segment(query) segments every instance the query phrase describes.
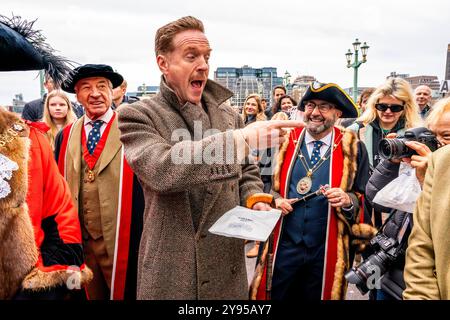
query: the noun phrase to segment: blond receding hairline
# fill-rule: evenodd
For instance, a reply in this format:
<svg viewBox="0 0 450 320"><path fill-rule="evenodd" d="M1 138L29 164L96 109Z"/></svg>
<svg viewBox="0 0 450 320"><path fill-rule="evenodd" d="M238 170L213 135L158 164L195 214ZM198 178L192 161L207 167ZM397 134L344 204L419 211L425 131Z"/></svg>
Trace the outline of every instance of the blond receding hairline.
<svg viewBox="0 0 450 320"><path fill-rule="evenodd" d="M156 56L170 52L174 51L173 40L176 35L184 31L192 30L196 30L204 33L204 26L202 22L198 19L192 16L187 16L179 19L175 21L169 23L158 29L155 36L155 52Z"/></svg>

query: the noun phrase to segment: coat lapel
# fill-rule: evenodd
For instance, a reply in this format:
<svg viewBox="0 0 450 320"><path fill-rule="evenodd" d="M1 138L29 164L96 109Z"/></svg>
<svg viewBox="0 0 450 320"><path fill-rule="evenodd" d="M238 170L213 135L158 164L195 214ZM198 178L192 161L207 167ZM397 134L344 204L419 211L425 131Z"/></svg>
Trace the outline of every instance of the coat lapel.
<svg viewBox="0 0 450 320"><path fill-rule="evenodd" d="M84 130L84 115L74 125L74 127L71 132L71 136L69 140L68 147L69 160L71 160L72 164L73 172L74 176L80 176L81 166L81 159L82 151L81 140L82 130ZM70 162L68 162L66 168L70 168Z"/></svg>
<svg viewBox="0 0 450 320"><path fill-rule="evenodd" d="M99 162L98 174L100 174L104 168L108 166L109 163L113 160L115 156L120 150L122 146L120 139L120 132L118 128L118 121L116 116L113 121L109 134L107 138L105 146L100 157Z"/></svg>

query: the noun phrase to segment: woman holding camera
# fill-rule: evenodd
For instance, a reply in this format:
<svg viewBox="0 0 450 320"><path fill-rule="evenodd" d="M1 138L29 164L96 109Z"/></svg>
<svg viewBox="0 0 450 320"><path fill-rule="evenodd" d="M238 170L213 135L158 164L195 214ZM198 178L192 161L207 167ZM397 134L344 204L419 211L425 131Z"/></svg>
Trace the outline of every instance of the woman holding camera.
<svg viewBox="0 0 450 320"><path fill-rule="evenodd" d="M403 277L403 271L405 267L405 253L407 242L401 253L389 268L381 280L381 290L377 290L377 300L394 299L402 299L402 293L406 286ZM446 98L436 103L426 122L427 127L434 133L438 142L438 148L450 144L450 98ZM379 163L370 179L366 188L366 197L368 201L372 202L377 192L398 176L400 164L400 160L392 159L390 160L385 159ZM408 213L379 206L375 203L372 203L375 209L386 211L391 211L391 216L380 232L388 238L399 240L400 236L407 237L411 231L412 223L412 215ZM401 161L408 163L416 170L416 175L419 182L422 186L428 164L428 157L432 152L428 145L415 141L406 141L405 145L417 153L409 158L403 158ZM416 259L417 253L411 252L412 260ZM414 235L409 238L410 244L415 240ZM396 134L391 134L387 138L395 138ZM405 232L404 236L399 232Z"/></svg>
<svg viewBox="0 0 450 320"><path fill-rule="evenodd" d="M377 166L380 160L378 149L379 142L391 133L403 134L408 129L421 125L421 120L418 114L418 108L415 102L411 86L406 80L399 78L390 78L372 93L367 103L365 112L348 128L357 132L359 137L365 144L368 152L371 171ZM378 228L382 225L382 217L380 211L373 211L374 226ZM366 202L366 210L372 210L370 204Z"/></svg>

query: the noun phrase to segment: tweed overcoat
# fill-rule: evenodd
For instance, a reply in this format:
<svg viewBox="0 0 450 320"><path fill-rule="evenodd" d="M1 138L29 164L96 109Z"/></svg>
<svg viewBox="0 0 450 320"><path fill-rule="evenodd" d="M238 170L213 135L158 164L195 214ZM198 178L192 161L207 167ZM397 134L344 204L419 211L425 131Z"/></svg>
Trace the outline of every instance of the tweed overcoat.
<svg viewBox="0 0 450 320"><path fill-rule="evenodd" d="M230 106L223 103L232 95L230 91L208 79L202 98L203 104L206 108L211 128L219 130L214 134L202 139L197 131L194 137L194 128L202 127L202 109L190 103L180 105L176 96L162 78L160 91L153 99L136 102L130 105L122 105L119 112L119 126L127 160L143 186L146 203L143 233L140 247L138 269L138 299L248 299L245 261L243 240L213 235L207 231L220 216L237 205L244 205L247 197L262 190L263 186L256 166L252 164L238 164L233 151L235 145L231 129L244 126L240 117ZM199 190L206 190L198 227L194 227L190 203L191 195ZM174 163L173 154L191 155L194 160L181 164ZM206 161L201 157L206 154L216 156L215 161ZM183 132L193 136L180 141L179 137ZM231 158L224 159L223 151Z"/></svg>
<svg viewBox="0 0 450 320"><path fill-rule="evenodd" d="M409 239L404 274L406 288L403 294L404 299L449 300L450 296L450 191L449 183L450 179L449 165L450 161L450 146L446 146L432 154L429 160L428 168L423 187L423 191L417 202L413 217L414 225Z"/></svg>

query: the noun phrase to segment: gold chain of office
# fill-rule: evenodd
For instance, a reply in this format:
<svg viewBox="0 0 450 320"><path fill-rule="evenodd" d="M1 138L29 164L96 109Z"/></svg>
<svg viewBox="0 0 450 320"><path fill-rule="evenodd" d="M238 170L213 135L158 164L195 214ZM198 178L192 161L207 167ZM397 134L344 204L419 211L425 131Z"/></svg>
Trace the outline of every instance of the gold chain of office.
<svg viewBox="0 0 450 320"><path fill-rule="evenodd" d="M343 136L342 132L338 137L338 141L333 146L333 148L329 147L324 156L322 156L318 162L311 168L308 165L306 159L299 147L299 152L298 156L303 166L307 173L305 177L301 178L297 184L296 188L298 193L302 195L307 193L311 190L312 184L312 179L313 173L319 169L322 164L330 158L332 154L336 149L342 141ZM300 143L301 138L296 143Z"/></svg>
<svg viewBox="0 0 450 320"><path fill-rule="evenodd" d="M24 125L19 122L14 124L9 128L4 133L0 134L0 147L4 147L5 146L9 143L11 142L19 136L19 132L23 131L24 129Z"/></svg>

